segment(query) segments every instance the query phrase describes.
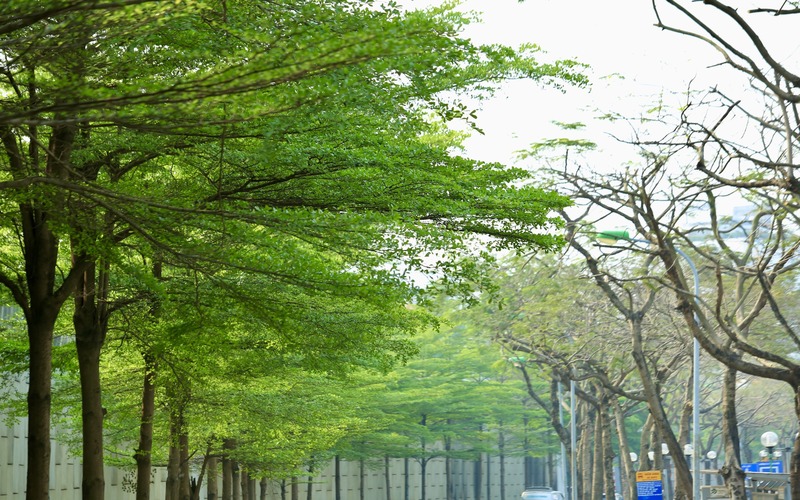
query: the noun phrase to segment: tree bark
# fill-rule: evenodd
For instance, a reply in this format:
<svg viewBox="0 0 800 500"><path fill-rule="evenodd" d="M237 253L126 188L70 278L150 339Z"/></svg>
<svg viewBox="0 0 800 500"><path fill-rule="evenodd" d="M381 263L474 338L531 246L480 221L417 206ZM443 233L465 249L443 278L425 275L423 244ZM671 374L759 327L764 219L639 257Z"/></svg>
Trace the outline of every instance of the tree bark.
<svg viewBox="0 0 800 500"><path fill-rule="evenodd" d="M602 387L598 387L601 393L599 413L602 423L602 442L603 456L604 486L605 498L608 500L615 499L614 457L612 445L612 422L610 417L609 396ZM624 437L620 435L620 440Z"/></svg>
<svg viewBox="0 0 800 500"><path fill-rule="evenodd" d="M366 478L367 470L366 472L365 462L362 457L359 461L359 500L365 500L366 486Z"/></svg>
<svg viewBox="0 0 800 500"><path fill-rule="evenodd" d="M222 469L223 474L222 485L222 500L232 500L233 496L233 462L230 456L230 451L235 448L235 441L232 439L223 439L223 446Z"/></svg>
<svg viewBox="0 0 800 500"><path fill-rule="evenodd" d="M241 500L240 470L238 462L232 462L232 500Z"/></svg>
<svg viewBox="0 0 800 500"><path fill-rule="evenodd" d="M191 500L191 490L189 460L189 448L188 450L189 440L188 432L182 408L179 413L179 418L178 422L179 428L179 456L180 460L179 471L179 500Z"/></svg>
<svg viewBox="0 0 800 500"><path fill-rule="evenodd" d="M454 487L452 466L452 462L450 455L452 445L452 441L449 436L444 436L445 458L445 472L446 494L446 500L453 500L454 494ZM448 424L451 423L448 419Z"/></svg>
<svg viewBox="0 0 800 500"><path fill-rule="evenodd" d="M83 274L76 293L73 321L76 339L75 344L78 358L81 393L82 427L82 500L102 500L104 496L103 445L103 411L101 397L100 366L100 355L107 331L107 314L104 306L107 296L107 286L103 277L107 277L107 271L100 272L100 286L96 287L95 265L91 265Z"/></svg>
<svg viewBox="0 0 800 500"><path fill-rule="evenodd" d="M166 500L180 500L181 487L180 483L181 461L180 436L180 426L178 410L170 412L170 419L169 454L167 468L167 477L165 485L165 496Z"/></svg>
<svg viewBox="0 0 800 500"><path fill-rule="evenodd" d="M140 424L139 443L134 455L137 471L136 500L150 500L150 489L152 458L153 430L153 420L155 413L155 386L154 382L156 367L155 357L149 351L143 354L144 360L144 376L142 394L142 407Z"/></svg>
<svg viewBox="0 0 800 500"><path fill-rule="evenodd" d="M625 417L621 406L617 398L611 397L611 405L614 415L616 430L619 439L621 487L625 498L636 499L637 493L635 474L630 456L630 449L625 428Z"/></svg>
<svg viewBox="0 0 800 500"><path fill-rule="evenodd" d="M506 498L505 483L505 455L504 451L505 447L505 437L504 433L501 428L498 434L498 452L499 456L500 476L500 498Z"/></svg>
<svg viewBox="0 0 800 500"><path fill-rule="evenodd" d="M420 462L421 488L421 494L420 496L421 500L426 500L427 496L427 459L423 457Z"/></svg>
<svg viewBox="0 0 800 500"><path fill-rule="evenodd" d="M208 458L207 479L206 485L207 493L207 500L218 500L218 469L217 471L218 458L216 455L212 455Z"/></svg>
<svg viewBox="0 0 800 500"><path fill-rule="evenodd" d="M746 499L745 474L741 467L740 444L738 425L738 418L736 414L736 384L737 370L726 366L723 382L722 407L722 422L723 444L725 451L725 463L721 469L720 473L729 492L731 500L742 500Z"/></svg>
<svg viewBox="0 0 800 500"><path fill-rule="evenodd" d="M251 500L249 488L249 476L246 470L241 470L240 473L241 497L241 500ZM292 500L299 500L292 495Z"/></svg>
<svg viewBox="0 0 800 500"><path fill-rule="evenodd" d="M643 343L641 325L641 317L633 314L629 321L632 337L633 357L640 375L650 411L653 417L656 430L663 440L668 445L670 455L679 458L674 461L676 476L676 491L689 492L686 498L691 498L692 486L692 478L686 461L681 459L683 455L683 451L670 425L661 401L657 385L653 380L643 350ZM656 455L660 454L660 443L654 443Z"/></svg>
<svg viewBox="0 0 800 500"><path fill-rule="evenodd" d="M388 455L384 455L384 477L385 487L386 493L385 500L391 500L391 488L390 465L390 459ZM307 500L311 500L310 498Z"/></svg>
<svg viewBox="0 0 800 500"><path fill-rule="evenodd" d="M335 500L341 500L341 467L339 454L334 457L334 461L335 475L334 479L335 489Z"/></svg>
<svg viewBox="0 0 800 500"><path fill-rule="evenodd" d="M28 330L30 353L29 386L27 399L28 409L28 421L27 478L26 500L47 500L49 495L50 429L51 399L52 341L56 311L48 311L47 306L30 310L37 311L38 317L28 324Z"/></svg>
<svg viewBox="0 0 800 500"><path fill-rule="evenodd" d="M580 424L580 429L578 447L578 460L580 464L578 468L578 498L585 500L591 500L592 491L591 474L592 467L591 438L592 433L590 431L594 417L587 407L586 402L580 401L577 420Z"/></svg>
<svg viewBox="0 0 800 500"><path fill-rule="evenodd" d="M312 463L308 467L307 485L306 492L306 500L312 500L313 496L314 472L314 467Z"/></svg>
<svg viewBox="0 0 800 500"><path fill-rule="evenodd" d="M796 435L794 439L790 464L791 498L797 499L800 498L800 481L797 479L800 478L800 438ZM794 394L794 398L796 417L800 420L800 385L793 385Z"/></svg>
<svg viewBox="0 0 800 500"><path fill-rule="evenodd" d="M592 476L590 495L591 500L602 500L604 484L604 469L605 461L603 445L603 438L604 428L601 408L595 411L593 438L594 437L592 457Z"/></svg>

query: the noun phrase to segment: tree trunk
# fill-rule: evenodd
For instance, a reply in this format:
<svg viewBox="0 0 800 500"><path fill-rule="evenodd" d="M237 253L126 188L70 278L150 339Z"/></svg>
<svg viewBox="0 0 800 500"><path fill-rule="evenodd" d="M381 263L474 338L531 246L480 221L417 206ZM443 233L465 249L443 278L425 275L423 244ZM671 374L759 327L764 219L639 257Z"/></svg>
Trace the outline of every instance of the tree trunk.
<svg viewBox="0 0 800 500"><path fill-rule="evenodd" d="M30 354L29 385L27 400L28 408L28 421L27 478L26 500L45 500L49 498L50 426L51 400L52 341L56 311L50 311L51 320L39 311L40 315L29 323L28 330Z"/></svg>
<svg viewBox="0 0 800 500"><path fill-rule="evenodd" d="M499 455L500 475L500 498L506 498L505 483L505 456L504 452L505 442L505 438L504 434L501 429L498 434L498 451Z"/></svg>
<svg viewBox="0 0 800 500"><path fill-rule="evenodd" d="M208 458L207 479L207 500L218 500L218 473L217 469L218 459L217 455L213 455Z"/></svg>
<svg viewBox="0 0 800 500"><path fill-rule="evenodd" d="M637 315L631 315L629 322L632 335L633 351L633 357L640 376L650 412L654 419L654 424L659 434L667 445L671 456L676 458L673 462L675 466L676 482L676 491L687 492L686 498L691 498L692 486L692 478L687 462L682 459L683 451L670 425L662 403L657 385L653 380L643 350L643 346L641 326L641 317ZM660 453L660 443L654 443L656 455Z"/></svg>
<svg viewBox="0 0 800 500"><path fill-rule="evenodd" d="M340 458L338 454L334 458L334 463L335 475L334 479L335 487L335 500L341 500L341 471Z"/></svg>
<svg viewBox="0 0 800 500"><path fill-rule="evenodd" d="M473 492L474 500L481 500L482 488L482 477L483 479L482 470L482 459L483 455L482 452L479 456L478 460L474 461L473 470Z"/></svg>
<svg viewBox="0 0 800 500"><path fill-rule="evenodd" d="M310 464L308 467L307 485L306 492L306 500L312 500L313 496L314 472L314 466Z"/></svg>
<svg viewBox="0 0 800 500"><path fill-rule="evenodd" d="M200 472L196 482L192 478L191 485L191 500L200 500L200 495L204 478L210 465L211 461L215 459L211 454L212 445L211 441L209 441L206 452L204 456ZM187 467L187 476L188 474L188 465Z"/></svg>
<svg viewBox="0 0 800 500"><path fill-rule="evenodd" d="M444 436L445 458L445 470L446 500L453 500L454 496L454 486L452 464L452 460L450 456L452 441L448 436ZM448 424L450 424L452 420L448 420Z"/></svg>
<svg viewBox="0 0 800 500"><path fill-rule="evenodd" d="M359 500L365 500L366 486L366 471L365 462L362 457L359 461Z"/></svg>
<svg viewBox="0 0 800 500"><path fill-rule="evenodd" d="M385 487L386 493L385 500L391 500L391 488L390 465L390 459L388 455L384 455L384 473Z"/></svg>
<svg viewBox="0 0 800 500"><path fill-rule="evenodd" d="M170 442L167 469L167 477L165 485L165 500L179 500L180 496L180 461L179 430L176 415L172 414L170 417Z"/></svg>
<svg viewBox="0 0 800 500"><path fill-rule="evenodd" d="M165 500L179 500L180 486L179 482L180 466L180 451L176 441L173 445L172 440L173 439L177 440L176 432L173 427L171 424L170 429L170 442L167 470L167 478L165 484Z"/></svg>
<svg viewBox="0 0 800 500"><path fill-rule="evenodd" d="M232 500L241 500L240 492L241 494L240 481L240 472L239 465L235 460L232 464Z"/></svg>
<svg viewBox="0 0 800 500"><path fill-rule="evenodd" d="M183 410L182 405L179 415L179 457L180 461L179 472L179 500L191 500L191 490L189 460L189 441L188 430L185 421Z"/></svg>
<svg viewBox="0 0 800 500"><path fill-rule="evenodd" d="M604 484L604 477L603 432L603 423L602 412L599 410L595 412L593 438L594 436L592 456L592 469L591 492L589 496L592 500L602 500Z"/></svg>
<svg viewBox="0 0 800 500"><path fill-rule="evenodd" d="M630 449L625 428L625 419L622 408L617 398L611 397L611 403L614 414L620 452L620 467L621 487L625 498L635 499L637 495L637 490L635 478L635 473L630 456Z"/></svg>
<svg viewBox="0 0 800 500"><path fill-rule="evenodd" d="M144 372L142 392L142 405L139 443L134 455L137 473L136 500L150 500L150 489L152 458L153 432L153 421L155 413L155 399L156 393L155 380L157 368L157 358L145 345L142 349L144 365ZM155 259L152 270L153 276L157 279L162 279L162 263ZM151 318L155 318L160 308L160 302L154 298L151 303L150 312Z"/></svg>
<svg viewBox="0 0 800 500"><path fill-rule="evenodd" d="M591 438L592 433L590 430L594 417L592 412L587 410L587 404L581 400L577 419L580 425L578 460L580 464L578 468L579 475L578 482L578 498L585 500L591 500L592 491L591 474L592 467Z"/></svg>
<svg viewBox="0 0 800 500"><path fill-rule="evenodd" d="M420 468L421 494L420 496L421 500L426 500L426 490L427 490L426 486L427 458L422 458L420 462Z"/></svg>
<svg viewBox="0 0 800 500"><path fill-rule="evenodd" d="M268 484L267 479L266 477L262 477L260 481L260 500L267 500L267 492Z"/></svg>
<svg viewBox="0 0 800 500"><path fill-rule="evenodd" d="M638 471L646 471L651 470L652 463L649 461L648 452L651 447L651 443L646 437L651 435L653 431L653 419L651 414L648 414L642 429L639 452L639 464Z"/></svg>
<svg viewBox="0 0 800 500"><path fill-rule="evenodd" d="M103 411L101 397L100 366L100 354L107 333L108 315L107 305L109 272L106 265L98 271L96 265L90 264L82 274L75 292L73 323L76 339L75 343L79 367L81 394L82 424L82 500L103 500L104 494L103 447Z"/></svg>
<svg viewBox="0 0 800 500"><path fill-rule="evenodd" d="M149 500L150 496L151 468L152 464L153 420L155 412L155 386L154 382L156 367L155 357L149 351L143 354L144 360L144 374L142 396L142 405L139 443L134 455L137 471L136 494L136 500Z"/></svg>
<svg viewBox="0 0 800 500"><path fill-rule="evenodd" d="M103 411L101 399L101 389L99 363L103 335L95 331L94 327L90 325L83 329L76 324L76 346L80 376L82 416L82 496L83 500L102 500L104 496L103 441Z"/></svg>
<svg viewBox="0 0 800 500"><path fill-rule="evenodd" d="M737 370L726 366L723 382L722 407L722 423L723 445L725 449L725 463L721 469L720 473L728 490L731 500L745 500L746 496L745 479L745 474L741 467L740 444L738 425L738 418L736 414L736 384Z"/></svg>
<svg viewBox="0 0 800 500"><path fill-rule="evenodd" d="M223 439L223 452L222 465L223 471L222 500L232 500L233 496L233 462L229 455L230 451L234 449L235 445L235 441L231 439Z"/></svg>
<svg viewBox="0 0 800 500"><path fill-rule="evenodd" d="M291 496L292 500L300 500L299 489L299 482L297 477L293 476L291 479Z"/></svg>
<svg viewBox="0 0 800 500"><path fill-rule="evenodd" d="M404 460L404 471L403 480L404 488L403 486L404 492L404 500L409 500L410 492L410 484L409 480L410 476L410 459L406 457Z"/></svg>
<svg viewBox="0 0 800 500"><path fill-rule="evenodd" d="M609 409L609 398L602 387L597 387L603 395L600 400L600 405L599 413L602 423L602 440L603 458L604 480L604 490L607 500L615 499L615 497L614 458L614 454L612 446L612 424Z"/></svg>

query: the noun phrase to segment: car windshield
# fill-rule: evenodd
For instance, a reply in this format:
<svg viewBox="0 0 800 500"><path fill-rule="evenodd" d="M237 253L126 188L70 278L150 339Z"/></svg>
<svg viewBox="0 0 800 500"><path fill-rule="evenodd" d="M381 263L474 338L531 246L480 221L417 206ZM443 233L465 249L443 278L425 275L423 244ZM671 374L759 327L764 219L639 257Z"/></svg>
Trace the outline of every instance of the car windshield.
<svg viewBox="0 0 800 500"><path fill-rule="evenodd" d="M533 491L530 490L523 492L522 497L523 500L554 500L554 495L549 491Z"/></svg>

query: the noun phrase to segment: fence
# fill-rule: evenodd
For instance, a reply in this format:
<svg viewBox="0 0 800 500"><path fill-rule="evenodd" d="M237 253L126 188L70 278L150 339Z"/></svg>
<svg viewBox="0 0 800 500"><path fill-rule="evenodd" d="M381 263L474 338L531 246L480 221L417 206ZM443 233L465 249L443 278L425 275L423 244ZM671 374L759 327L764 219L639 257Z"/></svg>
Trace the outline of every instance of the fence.
<svg viewBox="0 0 800 500"><path fill-rule="evenodd" d="M10 428L0 423L0 500L23 500L25 495L27 449L26 444L27 421L24 419ZM406 482L406 463L401 459L391 459L389 467L390 496L386 492L385 468L366 469L364 480L364 500L405 500L405 483L409 486L408 499L417 500L421 498L420 464L412 460L408 464L408 477ZM505 459L504 474L505 495L501 494L500 460L495 456L483 460L480 465L479 500L506 500L518 498L525 485L524 459L509 457ZM51 441L50 498L54 500L81 500L81 471L80 460L70 455L64 445ZM312 488L312 500L336 500L334 466L332 462L325 468L317 472L312 481L301 478L298 485L299 498L291 499L290 484L273 481L268 482L267 500L306 500L308 487ZM455 460L451 462L451 477L455 490L455 498L459 500L476 500L476 477L475 462ZM131 488L134 483L133 470L123 470L112 467L105 467L105 500L134 500L135 496ZM444 458L429 461L426 472L426 499L431 500L446 500L446 483ZM341 499L346 500L357 500L361 498L361 468L358 463L342 461L340 465ZM154 469L151 492L151 500L164 500L165 494L166 470L162 466ZM207 493L204 486L200 498L207 499Z"/></svg>

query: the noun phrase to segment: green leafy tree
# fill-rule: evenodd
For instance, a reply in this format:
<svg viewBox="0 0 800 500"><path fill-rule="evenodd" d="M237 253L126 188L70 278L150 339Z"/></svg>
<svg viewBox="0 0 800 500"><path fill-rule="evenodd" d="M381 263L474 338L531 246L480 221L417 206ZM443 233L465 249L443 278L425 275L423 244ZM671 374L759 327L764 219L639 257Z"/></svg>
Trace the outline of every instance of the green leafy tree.
<svg viewBox="0 0 800 500"><path fill-rule="evenodd" d="M125 248L136 248L153 263L213 274L233 268L272 277L274 289L291 284L324 297L367 284L403 291L404 273L431 265L465 293L479 274L473 260L454 260L450 250L468 251L468 234L486 233L493 248L515 243L554 248L560 240L547 232L557 222L549 212L568 201L534 186L527 171L482 164L452 156L442 142L421 140L434 129L429 112L448 119L469 118L470 110L446 92L481 93L506 76L582 82L572 63L537 64L530 52L494 46L478 47L457 36L467 19L445 8L405 14L392 5L332 0L315 3L234 1L169 2L115 1L96 4L13 0L0 9L0 47L3 59L0 134L2 145L3 233L19 245L4 248L1 281L26 316L30 353L28 499L46 498L48 480L52 334L64 302L74 298L73 318L82 384L85 499L102 497L102 420L99 361L109 322L114 270Z"/></svg>

